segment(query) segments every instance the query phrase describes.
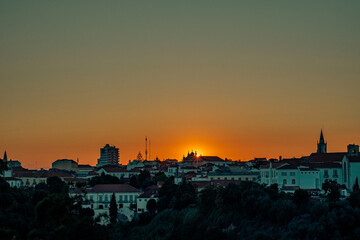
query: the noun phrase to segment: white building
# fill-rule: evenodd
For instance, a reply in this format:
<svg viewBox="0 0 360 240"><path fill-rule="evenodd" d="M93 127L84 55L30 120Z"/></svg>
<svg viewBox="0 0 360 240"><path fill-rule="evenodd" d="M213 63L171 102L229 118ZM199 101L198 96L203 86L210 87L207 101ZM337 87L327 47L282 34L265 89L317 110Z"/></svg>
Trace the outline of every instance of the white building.
<svg viewBox="0 0 360 240"><path fill-rule="evenodd" d="M159 198L158 191L159 189L157 185L154 185L150 186L145 189L144 188L144 193L141 194L137 199L137 212L140 213L147 212L147 203L152 199L156 202L158 202Z"/></svg>
<svg viewBox="0 0 360 240"><path fill-rule="evenodd" d="M137 199L141 193L141 191L127 184L99 184L91 188L85 189L83 192L80 188L69 192L70 196L82 195L86 201L83 207L87 207L93 209L95 214L95 218L100 215L105 214L109 215L110 202L113 194L115 195L117 206L118 204L118 214L126 216L127 220L131 221L137 209Z"/></svg>
<svg viewBox="0 0 360 240"><path fill-rule="evenodd" d="M317 152L312 154L308 157L304 157L300 159L288 159L272 163L272 162L263 165L260 169L261 183L268 185L276 183L279 187L279 189L288 192L293 192L299 188L307 190L311 192L320 192L322 188L322 184L327 180L332 180L340 184L342 189L352 192L352 188L357 178L360 178L360 163L359 146L354 144L348 145L348 152L343 152L327 153L327 145L321 132L319 141L318 142Z"/></svg>

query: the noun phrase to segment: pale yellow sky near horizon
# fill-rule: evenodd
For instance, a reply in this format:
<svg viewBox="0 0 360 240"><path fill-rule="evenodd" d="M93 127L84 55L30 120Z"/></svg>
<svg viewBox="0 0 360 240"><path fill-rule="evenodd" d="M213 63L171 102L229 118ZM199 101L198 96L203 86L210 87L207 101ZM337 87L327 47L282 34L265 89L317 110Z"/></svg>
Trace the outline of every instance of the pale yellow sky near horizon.
<svg viewBox="0 0 360 240"><path fill-rule="evenodd" d="M39 1L0 1L0 107L1 113L0 152L7 151L9 157L21 161L26 168L49 168L54 161L61 158L80 159L80 163L95 165L101 147L108 143L120 148L120 162L124 164L135 158L140 150L144 156L144 139L147 135L152 145L152 157L181 159L189 150L197 150L204 155L215 155L225 158L248 160L255 157L298 157L315 151L321 127L323 128L329 151L345 151L348 143L360 144L360 27L360 1L180 1L63 1L59 2Z"/></svg>

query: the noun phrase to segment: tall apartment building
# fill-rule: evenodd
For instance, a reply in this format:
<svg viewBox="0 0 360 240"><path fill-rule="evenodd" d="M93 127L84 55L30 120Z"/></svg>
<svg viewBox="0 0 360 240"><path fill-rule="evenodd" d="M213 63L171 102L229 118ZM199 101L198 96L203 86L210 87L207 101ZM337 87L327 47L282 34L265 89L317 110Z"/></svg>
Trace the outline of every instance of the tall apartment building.
<svg viewBox="0 0 360 240"><path fill-rule="evenodd" d="M100 151L100 157L96 166L98 167L110 164L112 165L120 163L119 162L119 149L114 146L110 146L109 144L106 144L105 147L101 148Z"/></svg>

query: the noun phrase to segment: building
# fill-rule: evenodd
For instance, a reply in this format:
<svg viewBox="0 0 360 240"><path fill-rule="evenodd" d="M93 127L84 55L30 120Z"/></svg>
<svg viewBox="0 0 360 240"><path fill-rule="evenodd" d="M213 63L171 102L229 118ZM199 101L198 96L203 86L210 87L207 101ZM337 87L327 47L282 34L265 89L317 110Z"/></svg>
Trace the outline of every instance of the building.
<svg viewBox="0 0 360 240"><path fill-rule="evenodd" d="M352 188L357 178L360 179L360 163L359 146L354 144L348 145L347 152L339 152L327 153L327 144L321 131L319 140L317 143L317 151L309 156L296 159L283 159L279 161L270 162L260 167L260 174L261 178L260 183L268 185L274 184L278 184L280 190L287 192L293 192L297 189L301 188L313 193L317 193L321 192L323 183L327 180L331 180L335 181L341 186L343 195L347 195L349 191L352 191Z"/></svg>
<svg viewBox="0 0 360 240"><path fill-rule="evenodd" d="M147 212L147 203L152 199L157 202L158 202L159 198L158 192L159 188L157 185L152 185L143 190L144 191L137 199L137 212L140 213Z"/></svg>
<svg viewBox="0 0 360 240"><path fill-rule="evenodd" d="M215 164L213 165L225 166L227 165L227 161L216 156L204 156L197 154L196 150L194 153L193 150L190 154L189 152L188 155L183 157L183 162L182 160L181 165L186 166L193 166L198 167L205 164L210 163Z"/></svg>
<svg viewBox="0 0 360 240"><path fill-rule="evenodd" d="M69 159L59 159L52 163L52 168L55 169L65 170L70 171L74 171L74 172L78 171L78 163L73 160Z"/></svg>
<svg viewBox="0 0 360 240"><path fill-rule="evenodd" d="M96 217L103 214L109 214L110 203L113 193L115 196L116 202L118 205L118 215L125 216L128 221L131 221L134 216L137 209L136 205L137 203L137 199L141 193L141 191L127 184L98 184L91 188L81 189L76 189L69 191L69 195L73 197L79 195L81 195L85 201L82 206L93 209Z"/></svg>
<svg viewBox="0 0 360 240"><path fill-rule="evenodd" d="M115 165L119 164L119 149L114 146L109 146L111 145L107 144L102 148L100 150L100 157L96 166L99 167L106 165Z"/></svg>

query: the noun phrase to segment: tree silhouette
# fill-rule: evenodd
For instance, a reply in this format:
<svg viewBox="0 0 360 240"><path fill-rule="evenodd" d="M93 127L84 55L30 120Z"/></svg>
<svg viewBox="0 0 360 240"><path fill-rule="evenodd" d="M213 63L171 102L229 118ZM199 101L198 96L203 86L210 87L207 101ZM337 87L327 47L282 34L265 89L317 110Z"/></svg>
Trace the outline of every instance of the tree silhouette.
<svg viewBox="0 0 360 240"><path fill-rule="evenodd" d="M358 177L356 177L355 184L353 186L353 192L359 191L359 188Z"/></svg>
<svg viewBox="0 0 360 240"><path fill-rule="evenodd" d="M157 205L155 200L154 199L150 199L147 203L146 207L149 212L154 213L155 213L156 209L156 205Z"/></svg>
<svg viewBox="0 0 360 240"><path fill-rule="evenodd" d="M327 197L330 202L337 202L335 201L339 200L340 196L339 184L336 181L330 180L327 179L322 185L322 189L326 192L324 193L327 194Z"/></svg>
<svg viewBox="0 0 360 240"><path fill-rule="evenodd" d="M116 202L115 194L113 193L110 204L109 212L110 218L110 222L112 223L116 223L117 219L117 214L118 210Z"/></svg>

